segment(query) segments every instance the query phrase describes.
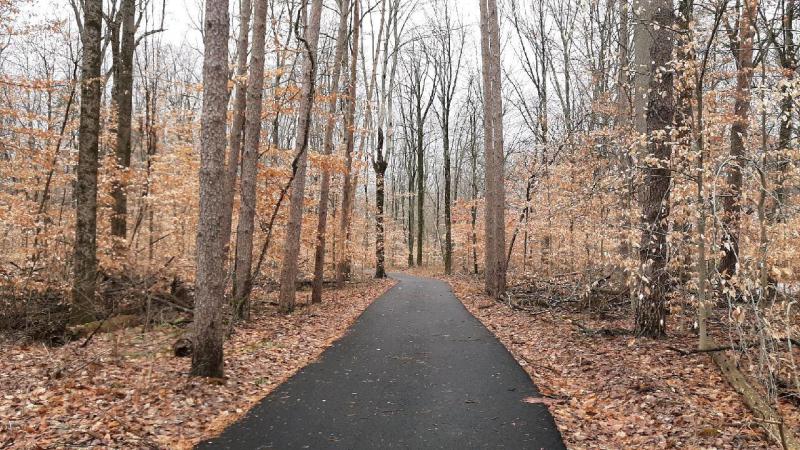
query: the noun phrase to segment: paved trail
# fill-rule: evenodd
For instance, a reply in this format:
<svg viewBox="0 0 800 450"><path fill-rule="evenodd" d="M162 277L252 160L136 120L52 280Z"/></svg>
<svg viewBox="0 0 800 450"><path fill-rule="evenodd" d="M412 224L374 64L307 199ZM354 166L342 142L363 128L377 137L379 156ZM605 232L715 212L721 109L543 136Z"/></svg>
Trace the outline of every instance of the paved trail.
<svg viewBox="0 0 800 450"><path fill-rule="evenodd" d="M396 273L399 283L369 307L344 337L325 352L319 361L308 366L278 388L218 438L198 445L199 449L330 449L466 449L481 448L533 449L564 449L561 437L545 405L522 402L523 397L540 396L527 375L503 346L455 298L446 284L439 281Z"/></svg>

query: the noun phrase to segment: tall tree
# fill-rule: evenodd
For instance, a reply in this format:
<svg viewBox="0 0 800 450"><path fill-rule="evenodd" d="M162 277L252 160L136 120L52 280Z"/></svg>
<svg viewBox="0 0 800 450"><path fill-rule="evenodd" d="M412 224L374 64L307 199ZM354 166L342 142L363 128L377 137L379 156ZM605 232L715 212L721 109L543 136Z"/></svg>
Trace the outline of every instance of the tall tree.
<svg viewBox="0 0 800 450"><path fill-rule="evenodd" d="M743 170L746 160L746 140L748 136L751 100L751 86L755 65L753 48L758 7L758 0L744 0L736 5L737 13L735 23L729 30L730 47L735 61L737 71L734 97L733 120L730 130L730 152L731 160L727 166L726 181L727 185L722 199L723 213L723 229L721 246L722 256L719 262L718 270L726 280L737 273L739 250L739 238L741 223Z"/></svg>
<svg viewBox="0 0 800 450"><path fill-rule="evenodd" d="M307 153L311 122L311 114L314 101L317 64L316 60L322 8L322 0L312 0L310 17L307 21L303 38L300 38L304 57L301 87L301 95L298 115L297 134L295 144L295 154L299 155L292 187L290 202L289 219L287 225L283 261L280 278L280 288L279 305L281 311L288 312L294 310L295 298L295 283L297 276L305 192L307 164L308 157ZM306 17L306 5L303 6L301 14Z"/></svg>
<svg viewBox="0 0 800 450"><path fill-rule="evenodd" d="M201 124L201 158L199 178L199 217L196 244L196 292L193 325L194 329L191 374L195 376L223 377L223 318L222 311L224 292L224 275L227 247L223 242L222 236L225 208L224 204L226 131L228 91L229 0L206 0L204 22L203 102Z"/></svg>
<svg viewBox="0 0 800 450"><path fill-rule="evenodd" d="M496 0L479 0L480 6L481 51L484 99L485 190L486 203L485 210L485 264L486 268L485 281L487 294L497 298L505 291L506 283L505 244L505 199L504 176L504 147L502 115L501 62L500 34Z"/></svg>
<svg viewBox="0 0 800 450"><path fill-rule="evenodd" d="M223 219L223 227L221 238L225 246L230 246L233 209L233 202L235 194L237 176L239 169L239 161L244 135L246 118L247 80L248 66L247 62L252 4L251 0L240 0L239 9L239 34L237 39L235 77L232 121L229 133L229 147L227 159L225 186L225 195ZM234 279L234 314L241 319L248 313L244 303L237 304L238 299L235 294L236 288Z"/></svg>
<svg viewBox="0 0 800 450"><path fill-rule="evenodd" d="M393 140L392 132L393 126L392 101L399 47L398 18L399 6L399 0L390 0L386 37L383 44L383 56L381 86L379 95L380 103L377 125L377 144L372 163L376 176L375 183L376 223L375 259L376 263L375 278L386 278L385 259L385 179L389 159L392 153L391 143L386 141ZM382 3L381 31L382 33L385 13L385 0ZM389 43L393 36L394 50L389 54ZM387 131L384 136L384 125ZM384 144L387 148L384 153Z"/></svg>
<svg viewBox="0 0 800 450"><path fill-rule="evenodd" d="M252 257L256 196L257 167L262 126L261 119L264 82L265 46L267 7L268 0L257 0L255 4L253 25L252 48L250 58L245 116L244 145L242 149L240 186L241 203L239 213L235 259L235 302L238 310L247 310L252 280Z"/></svg>
<svg viewBox="0 0 800 450"><path fill-rule="evenodd" d="M360 11L360 0L355 0L352 15L352 32L350 66L348 81L347 110L345 116L345 170L339 228L339 260L336 266L336 282L339 287L343 286L350 269L350 244L347 236L350 224L352 198L353 172L352 174L354 142L355 114L358 57L359 53L360 26L361 22Z"/></svg>
<svg viewBox="0 0 800 450"><path fill-rule="evenodd" d="M102 0L85 0L83 4L83 20L79 18L83 55L81 70L81 97L78 152L77 183L75 188L76 210L76 220L74 250L74 278L72 292L71 321L78 323L94 319L94 300L97 272L97 194L98 158L100 123L100 110L103 82L101 77L102 53L101 49L102 17Z"/></svg>
<svg viewBox="0 0 800 450"><path fill-rule="evenodd" d="M459 74L461 69L465 35L463 27L454 24L450 9L449 0L444 0L443 9L435 15L442 21L436 33L438 50L435 56L435 69L438 80L438 90L436 95L439 103L439 107L436 112L442 134L444 185L444 209L445 231L444 265L446 274L452 274L452 255L453 251L452 232L452 194L450 120L453 103L458 85Z"/></svg>
<svg viewBox="0 0 800 450"><path fill-rule="evenodd" d="M671 181L670 162L672 147L670 131L675 115L674 72L670 64L672 57L675 38L675 15L672 0L651 0L644 3L650 22L642 25L649 27L649 52L645 53L642 48L636 48L637 66L645 65L644 57L648 57L650 80L647 98L646 120L647 142L647 152L643 159L643 182L640 195L642 211L640 254L640 281L638 297L635 307L635 330L637 335L649 337L660 337L665 334L666 302L669 280L667 269L668 255L668 220L670 209L670 185Z"/></svg>
<svg viewBox="0 0 800 450"><path fill-rule="evenodd" d="M334 140L333 134L336 121L336 114L339 97L339 87L345 49L347 44L348 24L350 5L350 0L340 0L340 13L331 78L328 105L328 115L326 120L323 141L323 155L329 155L333 154ZM324 271L326 247L326 235L331 172L325 166L322 173L320 184L320 191L315 249L314 277L312 287L312 303L320 303L322 299L322 290L324 278Z"/></svg>
<svg viewBox="0 0 800 450"><path fill-rule="evenodd" d="M136 4L135 0L122 0L119 11L120 19L120 38L113 45L120 45L114 52L117 56L115 60L114 84L112 93L113 101L117 111L117 124L115 153L116 163L121 170L126 170L130 168L131 160L131 134L133 87L133 62L136 44L135 39L136 23L135 18ZM116 237L124 239L127 233L127 198L124 183L119 180L115 180L112 187L112 194L114 201L113 214L111 222L111 233Z"/></svg>
<svg viewBox="0 0 800 450"><path fill-rule="evenodd" d="M415 148L416 173L415 177L416 185L416 196L415 200L416 212L416 265L421 267L423 259L423 251L425 224L424 210L425 200L425 183L426 179L425 172L425 127L433 102L436 97L437 77L430 74L432 59L429 49L423 48L424 58L414 54L419 47L412 46L407 69L407 75L409 79L410 111L410 124L414 134L413 141Z"/></svg>

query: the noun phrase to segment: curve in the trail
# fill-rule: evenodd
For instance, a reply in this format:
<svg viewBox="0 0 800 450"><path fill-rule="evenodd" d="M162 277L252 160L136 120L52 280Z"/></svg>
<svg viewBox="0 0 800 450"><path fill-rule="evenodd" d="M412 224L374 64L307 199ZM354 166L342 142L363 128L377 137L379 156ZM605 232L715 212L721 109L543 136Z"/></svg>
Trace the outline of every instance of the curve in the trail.
<svg viewBox="0 0 800 450"><path fill-rule="evenodd" d="M482 324L468 312L444 282L402 274L393 274L399 283L369 306L345 336L325 351L320 359L306 367L280 386L216 439L200 443L199 449L382 449L386 448L439 449L507 448L512 449L563 449L564 445L552 417L544 404L522 400L540 395L528 376L511 355Z"/></svg>

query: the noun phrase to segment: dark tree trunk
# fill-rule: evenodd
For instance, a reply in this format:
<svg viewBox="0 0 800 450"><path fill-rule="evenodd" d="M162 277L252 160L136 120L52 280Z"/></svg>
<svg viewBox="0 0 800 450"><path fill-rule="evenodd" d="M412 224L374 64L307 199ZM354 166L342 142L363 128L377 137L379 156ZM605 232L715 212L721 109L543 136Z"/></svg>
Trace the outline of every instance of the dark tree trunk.
<svg viewBox="0 0 800 450"><path fill-rule="evenodd" d="M669 282L669 275L667 271L668 253L667 235L670 206L670 169L671 147L669 132L675 113L675 105L673 81L674 73L669 65L672 58L674 34L675 14L670 0L661 0L650 3L653 9L651 33L653 37L649 53L651 77L650 81L646 116L648 141L641 196L642 212L640 256L641 284L635 315L636 335L657 338L665 335L666 307L666 298Z"/></svg>
<svg viewBox="0 0 800 450"><path fill-rule="evenodd" d="M131 157L131 135L133 84L133 61L135 49L135 0L122 0L120 8L121 22L121 39L118 64L115 76L115 82L113 90L113 100L117 109L117 126L115 156L118 169L125 170L130 169ZM112 195L114 202L111 224L111 232L113 236L124 239L127 233L127 198L124 182L118 179L112 183Z"/></svg>
<svg viewBox="0 0 800 450"><path fill-rule="evenodd" d="M77 181L75 190L76 206L76 221L74 251L74 282L72 290L71 323L82 323L94 320L95 316L94 305L97 271L96 241L97 221L97 192L100 106L103 87L101 75L102 55L101 51L102 15L102 0L85 0L84 7L82 40L83 52L81 79L81 97Z"/></svg>
<svg viewBox="0 0 800 450"><path fill-rule="evenodd" d="M737 272L739 248L739 239L741 216L741 195L743 180L742 169L745 163L746 141L749 131L749 115L751 100L751 84L754 70L753 47L754 30L757 6L757 0L745 0L742 5L739 27L739 35L735 38L732 46L737 66L737 71L733 121L730 132L730 152L731 160L728 164L726 178L727 188L722 198L723 212L723 224L721 248L723 254L719 263L718 270L727 281Z"/></svg>

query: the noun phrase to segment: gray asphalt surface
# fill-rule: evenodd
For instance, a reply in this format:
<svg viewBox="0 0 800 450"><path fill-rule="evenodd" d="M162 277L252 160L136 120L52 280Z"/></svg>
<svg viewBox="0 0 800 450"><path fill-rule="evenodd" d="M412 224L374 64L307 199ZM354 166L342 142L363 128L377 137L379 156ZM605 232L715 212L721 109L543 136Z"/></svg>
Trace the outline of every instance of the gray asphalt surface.
<svg viewBox="0 0 800 450"><path fill-rule="evenodd" d="M481 323L474 318L452 294L448 285L440 281L402 274L392 274L400 282L370 306L345 335L323 354L319 361L312 363L275 390L238 422L229 427L219 438L199 444L199 449L365 449L468 449L479 448L538 449L564 449L562 439L546 406L522 402L526 396L540 396L528 376L511 355Z"/></svg>

